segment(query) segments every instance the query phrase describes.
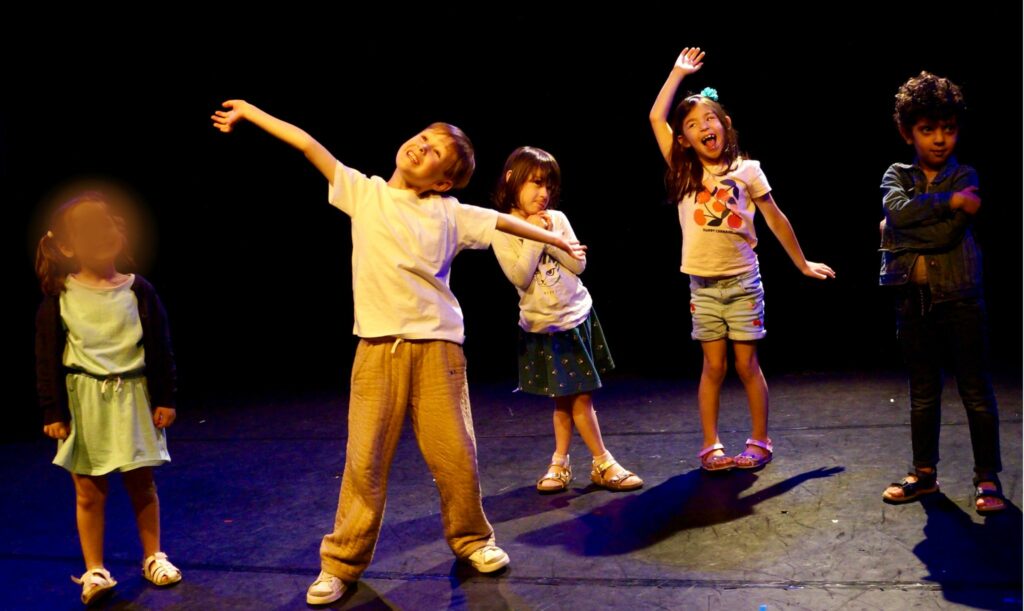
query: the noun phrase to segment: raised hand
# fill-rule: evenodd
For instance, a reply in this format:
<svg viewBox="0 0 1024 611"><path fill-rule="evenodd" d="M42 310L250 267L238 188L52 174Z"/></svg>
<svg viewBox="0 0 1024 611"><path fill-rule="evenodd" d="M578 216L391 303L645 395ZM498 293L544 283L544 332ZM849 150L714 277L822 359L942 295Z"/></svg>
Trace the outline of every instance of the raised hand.
<svg viewBox="0 0 1024 611"><path fill-rule="evenodd" d="M235 125L239 122L245 119L245 112L249 104L243 100L226 100L221 106L228 110L217 110L211 117L213 123L213 127L224 133L230 133Z"/></svg>
<svg viewBox="0 0 1024 611"><path fill-rule="evenodd" d="M803 274L809 277L817 279L835 279L835 272L826 264L807 261L806 266L801 270Z"/></svg>
<svg viewBox="0 0 1024 611"><path fill-rule="evenodd" d="M981 205L981 200L977 193L977 186L970 186L960 191L953 193L950 202L950 207L954 209L961 209L966 213L972 215L977 213Z"/></svg>
<svg viewBox="0 0 1024 611"><path fill-rule="evenodd" d="M705 53L698 47L694 48L684 48L678 57L674 66L674 70L679 72L684 75L690 75L700 70L703 64Z"/></svg>

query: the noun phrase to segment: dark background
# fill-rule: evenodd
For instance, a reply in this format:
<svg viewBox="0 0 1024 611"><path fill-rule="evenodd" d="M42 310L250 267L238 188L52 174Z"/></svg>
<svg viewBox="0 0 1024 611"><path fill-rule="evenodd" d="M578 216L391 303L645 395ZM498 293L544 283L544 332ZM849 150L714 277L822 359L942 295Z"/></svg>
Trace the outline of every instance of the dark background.
<svg viewBox="0 0 1024 611"><path fill-rule="evenodd" d="M996 367L1021 374L1021 6L940 5L864 5L822 13L708 9L560 12L526 6L495 7L488 12L379 10L371 14L300 12L251 20L227 7L196 15L67 15L5 23L24 42L0 41L6 60L0 119L0 179L3 183L8 329L4 340L7 411L15 415L4 436L35 434L39 420L33 406L32 320L39 294L32 267L40 210L60 187L91 176L114 180L137 192L157 227L153 258L142 270L157 286L169 310L176 342L184 409L316 391L343 392L353 351L349 220L326 204L326 184L302 156L250 127L224 137L206 119L223 99L242 97L310 131L344 162L367 173L390 176L397 145L431 121L444 120L463 126L477 146L478 171L461 200L484 205L505 157L514 147L527 144L551 150L563 166L563 207L591 254L585 281L593 294L623 376L694 378L700 370L699 348L689 340L688 288L679 266L680 233L674 207L664 205L663 167L647 122L648 109L681 46L700 45L707 51L705 69L684 84L694 90L714 85L735 121L743 148L760 161L809 258L832 264L839 278L827 283L802 278L763 223L758 227L770 333L761 350L768 375L803 371L876 370L899 366L890 307L878 284L879 178L890 163L911 158L891 122L893 95L902 81L924 68L951 77L963 87L970 109L958 156L980 172L983 202L977 230L984 248ZM514 384L517 298L489 251L461 254L454 266L453 287L466 312L471 379Z"/></svg>

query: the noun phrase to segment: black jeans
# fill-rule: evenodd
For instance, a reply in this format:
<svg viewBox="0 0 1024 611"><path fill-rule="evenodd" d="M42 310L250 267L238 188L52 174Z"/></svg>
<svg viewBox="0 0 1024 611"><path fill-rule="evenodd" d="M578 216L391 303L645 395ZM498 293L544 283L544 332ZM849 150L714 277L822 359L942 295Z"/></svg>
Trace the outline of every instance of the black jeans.
<svg viewBox="0 0 1024 611"><path fill-rule="evenodd" d="M974 469L979 476L993 478L1001 469L997 405L989 374L987 322L984 301L980 299L958 300L933 304L928 287L909 284L900 288L897 300L897 331L909 372L911 407L911 426L914 467L933 468L938 464L943 380L943 366L946 362L956 379L959 394L966 410L974 457Z"/></svg>

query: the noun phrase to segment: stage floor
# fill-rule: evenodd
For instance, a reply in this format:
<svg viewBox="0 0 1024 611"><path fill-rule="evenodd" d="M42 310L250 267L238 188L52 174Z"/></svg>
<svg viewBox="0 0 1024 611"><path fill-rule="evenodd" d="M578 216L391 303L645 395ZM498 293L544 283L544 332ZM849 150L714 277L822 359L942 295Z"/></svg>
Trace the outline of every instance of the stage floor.
<svg viewBox="0 0 1024 611"><path fill-rule="evenodd" d="M549 401L482 384L472 388L485 509L513 563L506 573L488 578L456 564L443 539L436 492L408 426L392 470L388 507L375 559L364 579L334 608L465 609L759 609L798 609L1021 608L1022 549L1021 484L1021 378L999 380L1005 492L1014 505L1005 514L984 519L971 511L971 453L964 413L952 386L946 390L940 475L943 492L925 502L896 507L881 503L880 491L910 465L906 387L898 375L806 375L771 378L776 460L760 473L701 474L696 457L700 444L693 383L613 379L596 400L607 444L623 464L646 478L644 490L616 495L589 486L586 450L577 437L572 448L578 472L570 493L541 497L532 488L552 450ZM188 406L170 434L173 463L158 470L166 550L186 575L184 583L163 592L146 586L139 573L140 552L126 496L116 484L108 513L107 566L121 583L104 609L303 609L305 589L318 572L319 539L332 523L343 464L345 397L321 399L234 407ZM0 445L5 494L0 502L0 609L78 609L78 589L67 577L81 572L70 477L51 463L53 443L41 441ZM736 452L747 435L745 398L732 384L723 396L722 439Z"/></svg>

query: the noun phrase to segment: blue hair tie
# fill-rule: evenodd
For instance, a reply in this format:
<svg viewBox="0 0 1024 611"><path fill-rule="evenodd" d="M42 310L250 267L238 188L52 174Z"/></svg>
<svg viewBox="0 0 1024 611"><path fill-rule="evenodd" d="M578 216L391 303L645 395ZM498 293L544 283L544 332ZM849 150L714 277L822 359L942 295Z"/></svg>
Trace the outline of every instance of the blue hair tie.
<svg viewBox="0 0 1024 611"><path fill-rule="evenodd" d="M700 91L700 95L716 102L720 101L719 100L719 95L717 90L710 87L706 87Z"/></svg>

